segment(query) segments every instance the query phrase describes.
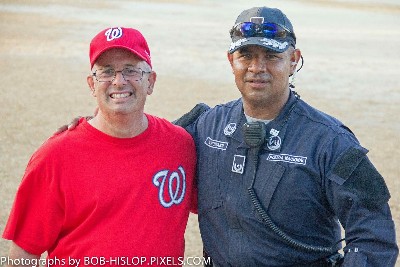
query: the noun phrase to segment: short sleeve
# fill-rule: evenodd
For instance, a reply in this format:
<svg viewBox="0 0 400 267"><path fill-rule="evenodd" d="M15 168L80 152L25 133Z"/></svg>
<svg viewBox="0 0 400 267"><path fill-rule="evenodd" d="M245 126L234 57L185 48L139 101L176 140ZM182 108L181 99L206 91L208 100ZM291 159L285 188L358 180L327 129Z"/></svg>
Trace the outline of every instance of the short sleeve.
<svg viewBox="0 0 400 267"><path fill-rule="evenodd" d="M39 149L32 157L27 167L20 185L17 191L11 211L3 235L5 239L13 240L19 246L31 254L40 255L53 246L57 239L64 219L62 203L62 195L59 189L59 183L57 180L57 169L54 165L54 160L47 154L45 149Z"/></svg>

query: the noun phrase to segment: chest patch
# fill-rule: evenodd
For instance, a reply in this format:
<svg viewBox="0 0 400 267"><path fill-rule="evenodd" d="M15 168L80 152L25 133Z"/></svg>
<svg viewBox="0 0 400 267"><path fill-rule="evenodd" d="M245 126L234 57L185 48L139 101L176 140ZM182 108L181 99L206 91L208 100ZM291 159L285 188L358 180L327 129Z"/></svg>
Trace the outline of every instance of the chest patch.
<svg viewBox="0 0 400 267"><path fill-rule="evenodd" d="M236 130L237 126L236 127L236 123L230 123L225 127L224 132L224 134L227 136L229 136L233 134Z"/></svg>
<svg viewBox="0 0 400 267"><path fill-rule="evenodd" d="M232 172L236 173L243 174L244 170L246 157L241 155L234 155L233 163L232 168Z"/></svg>
<svg viewBox="0 0 400 267"><path fill-rule="evenodd" d="M278 136L279 132L279 131L275 129L271 129L270 134L272 135L268 138L267 145L270 150L276 150L280 148L282 141L280 137Z"/></svg>
<svg viewBox="0 0 400 267"><path fill-rule="evenodd" d="M217 141L219 140L214 140L209 137L208 136L204 143L211 148L223 150L226 150L228 146L228 144L227 142Z"/></svg>
<svg viewBox="0 0 400 267"><path fill-rule="evenodd" d="M306 165L307 157L301 156L297 156L286 154L269 154L267 160L270 161L278 161L296 164Z"/></svg>

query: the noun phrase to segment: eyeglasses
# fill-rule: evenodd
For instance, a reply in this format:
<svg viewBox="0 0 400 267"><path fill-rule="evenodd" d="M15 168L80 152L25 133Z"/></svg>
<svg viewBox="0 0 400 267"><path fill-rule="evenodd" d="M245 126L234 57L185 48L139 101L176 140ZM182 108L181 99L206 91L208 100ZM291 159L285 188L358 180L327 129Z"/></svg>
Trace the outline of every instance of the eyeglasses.
<svg viewBox="0 0 400 267"><path fill-rule="evenodd" d="M283 26L275 23L265 23L259 24L251 22L244 22L236 24L230 31L231 38L236 37L244 38L253 37L264 37L273 39L278 38L285 38L289 35L296 39L294 34L290 30Z"/></svg>
<svg viewBox="0 0 400 267"><path fill-rule="evenodd" d="M144 71L138 68L128 67L126 67L120 71L116 71L115 69L111 68L99 69L92 73L96 80L100 82L112 82L115 80L116 76L117 73L120 72L125 80L128 81L128 80L133 81L138 81L142 79L145 72L146 73L152 73L150 72Z"/></svg>

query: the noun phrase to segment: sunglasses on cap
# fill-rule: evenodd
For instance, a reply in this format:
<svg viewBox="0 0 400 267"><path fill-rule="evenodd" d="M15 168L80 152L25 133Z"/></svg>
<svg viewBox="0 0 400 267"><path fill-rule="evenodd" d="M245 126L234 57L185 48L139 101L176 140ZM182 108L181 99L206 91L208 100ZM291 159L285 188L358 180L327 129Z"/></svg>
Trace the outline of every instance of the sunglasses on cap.
<svg viewBox="0 0 400 267"><path fill-rule="evenodd" d="M230 34L231 38L237 37L241 38L256 37L264 37L272 39L281 38L286 38L289 34L295 41L295 35L290 30L283 26L275 23L259 23L261 24L250 22L241 22L232 27Z"/></svg>

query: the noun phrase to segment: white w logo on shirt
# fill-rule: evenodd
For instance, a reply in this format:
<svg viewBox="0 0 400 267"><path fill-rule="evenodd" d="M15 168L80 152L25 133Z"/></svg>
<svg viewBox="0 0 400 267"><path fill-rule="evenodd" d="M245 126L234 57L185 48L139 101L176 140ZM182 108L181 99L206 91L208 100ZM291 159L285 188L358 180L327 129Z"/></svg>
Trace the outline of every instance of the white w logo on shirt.
<svg viewBox="0 0 400 267"><path fill-rule="evenodd" d="M159 200L162 206L167 208L172 206L173 204L177 205L181 203L184 198L186 189L186 177L184 169L181 166L178 168L179 172L175 171L169 174L170 171L166 170L160 171L153 177L153 184L159 188ZM166 181L168 186L166 188ZM167 197L167 199L164 198Z"/></svg>

